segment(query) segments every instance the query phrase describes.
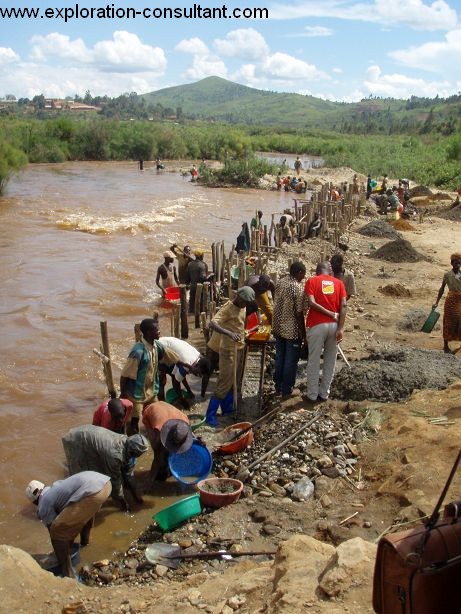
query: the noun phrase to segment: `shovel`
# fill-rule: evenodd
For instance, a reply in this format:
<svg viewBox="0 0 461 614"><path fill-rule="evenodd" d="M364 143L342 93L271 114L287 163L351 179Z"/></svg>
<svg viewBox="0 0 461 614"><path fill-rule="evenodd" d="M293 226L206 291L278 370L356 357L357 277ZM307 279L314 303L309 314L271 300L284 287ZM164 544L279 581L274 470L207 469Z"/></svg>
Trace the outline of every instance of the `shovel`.
<svg viewBox="0 0 461 614"><path fill-rule="evenodd" d="M174 569L178 568L181 560L206 559L221 559L228 560L236 557L264 555L275 555L277 551L259 551L233 552L224 550L216 551L208 551L186 554L183 553L180 545L168 544L160 542L149 545L145 551L145 555L148 562L165 566Z"/></svg>

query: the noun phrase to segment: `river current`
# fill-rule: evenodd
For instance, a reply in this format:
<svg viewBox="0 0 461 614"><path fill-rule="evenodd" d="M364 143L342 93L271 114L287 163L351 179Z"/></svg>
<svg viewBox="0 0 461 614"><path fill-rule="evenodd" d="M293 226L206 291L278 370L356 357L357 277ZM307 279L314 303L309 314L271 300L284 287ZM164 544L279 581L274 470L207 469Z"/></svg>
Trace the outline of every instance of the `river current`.
<svg viewBox="0 0 461 614"><path fill-rule="evenodd" d="M120 369L133 342L133 325L156 309L160 312L162 334L169 334L168 310L154 284L157 266L163 261L162 254L173 243L206 249L205 258L211 267L210 244L223 239L228 252L244 221L248 222L258 208L264 212L263 222L270 225L270 215L292 205L292 194L242 189L208 189L192 183L179 173L157 172L149 167L141 173L135 163L77 163L52 165L31 165L8 185L6 195L0 198L1 323L0 336L3 357L0 364L0 457L3 469L0 475L0 542L20 547L32 553L50 550L48 533L35 517L36 509L25 500L24 488L31 479L39 479L47 484L66 476L61 438L71 427L90 423L94 409L107 395L98 359L91 350L100 344L99 321L108 321L115 381L119 379ZM168 482L158 496L146 496L144 505L128 516L109 506L103 508L91 544L85 551L83 559L89 561L110 556L113 551L123 550L148 523L153 513L182 491L178 484ZM141 480L150 462L150 457L139 465Z"/></svg>

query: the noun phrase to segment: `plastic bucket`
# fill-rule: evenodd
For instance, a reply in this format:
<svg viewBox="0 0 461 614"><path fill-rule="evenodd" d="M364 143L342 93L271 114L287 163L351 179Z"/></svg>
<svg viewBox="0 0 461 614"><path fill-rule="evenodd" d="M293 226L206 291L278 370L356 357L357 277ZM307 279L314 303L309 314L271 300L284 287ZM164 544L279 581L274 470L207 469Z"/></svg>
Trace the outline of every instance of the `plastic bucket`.
<svg viewBox="0 0 461 614"><path fill-rule="evenodd" d="M195 442L188 451L181 454L170 454L168 461L170 470L173 476L180 482L187 485L195 484L204 479L209 475L212 467L212 458L211 454L207 448Z"/></svg>
<svg viewBox="0 0 461 614"><path fill-rule="evenodd" d="M421 332L429 333L432 332L432 331L436 324L441 314L434 309L433 309L424 323L421 329Z"/></svg>
<svg viewBox="0 0 461 614"><path fill-rule="evenodd" d="M237 440L222 444L217 451L222 454L232 454L237 453L245 449L253 442L254 436L253 431L250 430L240 436ZM231 436L236 434L239 431L251 427L251 423L247 422L241 422L230 426L223 430L220 435L225 437L227 435Z"/></svg>
<svg viewBox="0 0 461 614"><path fill-rule="evenodd" d="M164 295L165 300L173 301L174 300L179 300L180 298L180 288L177 286L172 286L165 289L165 297Z"/></svg>
<svg viewBox="0 0 461 614"><path fill-rule="evenodd" d="M178 396L176 392L173 388L170 388L165 394L165 401L170 404L174 403L178 400ZM186 390L181 390L181 396L187 399L192 398Z"/></svg>
<svg viewBox="0 0 461 614"><path fill-rule="evenodd" d="M259 318L257 310L256 312L251 313L246 319L245 325L245 329L247 332L252 331L258 328L259 326Z"/></svg>
<svg viewBox="0 0 461 614"><path fill-rule="evenodd" d="M197 414L189 414L188 417L190 421L190 425L193 432L199 429L204 424L206 419L205 415Z"/></svg>
<svg viewBox="0 0 461 614"><path fill-rule="evenodd" d="M154 515L153 518L163 531L170 531L188 519L201 513L200 495L195 494L185 498L167 507Z"/></svg>

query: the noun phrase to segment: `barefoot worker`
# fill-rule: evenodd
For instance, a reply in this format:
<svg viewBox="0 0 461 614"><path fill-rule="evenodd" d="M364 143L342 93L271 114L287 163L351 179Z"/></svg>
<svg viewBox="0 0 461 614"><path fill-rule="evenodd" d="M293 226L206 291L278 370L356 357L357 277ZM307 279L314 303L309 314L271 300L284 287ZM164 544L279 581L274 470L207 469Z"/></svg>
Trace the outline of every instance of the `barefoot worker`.
<svg viewBox="0 0 461 614"><path fill-rule="evenodd" d="M456 253L451 255L450 262L451 260L452 269L444 274L443 280L436 301L432 307L435 309L438 305L444 293L446 285L449 291L445 300L443 322L443 327L444 353L452 353L449 347L449 341L461 341L461 274L460 270L461 266L461 253Z"/></svg>
<svg viewBox="0 0 461 614"><path fill-rule="evenodd" d="M214 394L210 399L206 414L206 422L212 426L217 426L216 414L220 406L223 414L233 412L233 398L234 368L238 372L244 348L244 337L245 309L255 301L255 293L253 289L247 286L243 286L237 292L234 300L223 305L211 321L209 327L213 332L207 347L219 354L219 373Z"/></svg>
<svg viewBox="0 0 461 614"><path fill-rule="evenodd" d="M169 453L175 453L180 454L188 451L192 445L193 441L193 436L189 423L189 419L185 414L175 407L163 401L158 401L151 404L144 409L142 418L146 431L146 435L152 447L154 453L154 457L151 468L150 475L152 483L154 480L165 481L170 475L168 464L168 457Z"/></svg>
<svg viewBox="0 0 461 614"><path fill-rule="evenodd" d="M80 534L80 545L85 547L88 543L95 516L111 493L111 484L109 476L93 471L84 471L65 479L54 482L50 488L37 480L32 480L26 488L26 497L37 506L37 516L48 528L53 548L63 576L76 577L75 571L72 566L70 555L71 547L76 537Z"/></svg>
<svg viewBox="0 0 461 614"><path fill-rule="evenodd" d="M105 401L94 411L92 425L102 427L117 433L125 433L125 426L129 419L133 408L133 403L127 399L111 399Z"/></svg>
<svg viewBox="0 0 461 614"><path fill-rule="evenodd" d="M97 471L109 476L112 484L112 498L121 506L124 511L129 511L129 506L124 495L124 487L130 492L137 503L143 503L142 497L137 495L134 478L134 460L146 452L148 448L148 442L142 435L138 434L129 437L115 433L103 428L91 425L85 425L71 429L62 439L63 446L69 469L69 473L73 475L83 471Z"/></svg>
<svg viewBox="0 0 461 614"><path fill-rule="evenodd" d="M169 250L163 253L164 261L157 269L156 284L160 289L162 293L162 297L165 297L165 290L170 287L178 286L179 284L176 268L173 264L175 258L175 254Z"/></svg>

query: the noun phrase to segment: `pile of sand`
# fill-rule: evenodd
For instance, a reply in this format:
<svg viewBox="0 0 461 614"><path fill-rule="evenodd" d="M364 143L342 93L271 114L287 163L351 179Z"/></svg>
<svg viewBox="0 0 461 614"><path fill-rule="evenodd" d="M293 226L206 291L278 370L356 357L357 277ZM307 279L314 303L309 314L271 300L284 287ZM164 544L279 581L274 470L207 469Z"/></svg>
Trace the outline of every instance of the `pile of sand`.
<svg viewBox="0 0 461 614"><path fill-rule="evenodd" d="M388 243L387 243L371 254L372 258L389 261L390 262L416 262L424 260L429 260L429 258L414 249L409 241L403 239L399 239Z"/></svg>
<svg viewBox="0 0 461 614"><path fill-rule="evenodd" d="M335 377L332 388L332 395L336 398L360 401L368 399L384 402L397 402L408 398L414 390L431 388L436 389L443 389L459 378L459 359L452 355L445 354L441 351L432 351L413 348L398 348L372 353L367 359L351 363L351 369L342 369Z"/></svg>
<svg viewBox="0 0 461 614"><path fill-rule="evenodd" d="M411 297L412 295L410 290L399 283L391 284L378 288L379 292L387 296L402 297Z"/></svg>
<svg viewBox="0 0 461 614"><path fill-rule="evenodd" d="M390 222L390 223L394 229L401 231L415 231L416 229L411 223L406 220L400 218L399 220L395 220Z"/></svg>
<svg viewBox="0 0 461 614"><path fill-rule="evenodd" d="M394 239L403 238L388 222L384 220L378 219L370 222L358 230L359 233L365 236L372 237L377 237Z"/></svg>
<svg viewBox="0 0 461 614"><path fill-rule="evenodd" d="M437 217L454 221L461 221L461 204L458 195L458 197L452 204L449 208L442 211L436 213Z"/></svg>

